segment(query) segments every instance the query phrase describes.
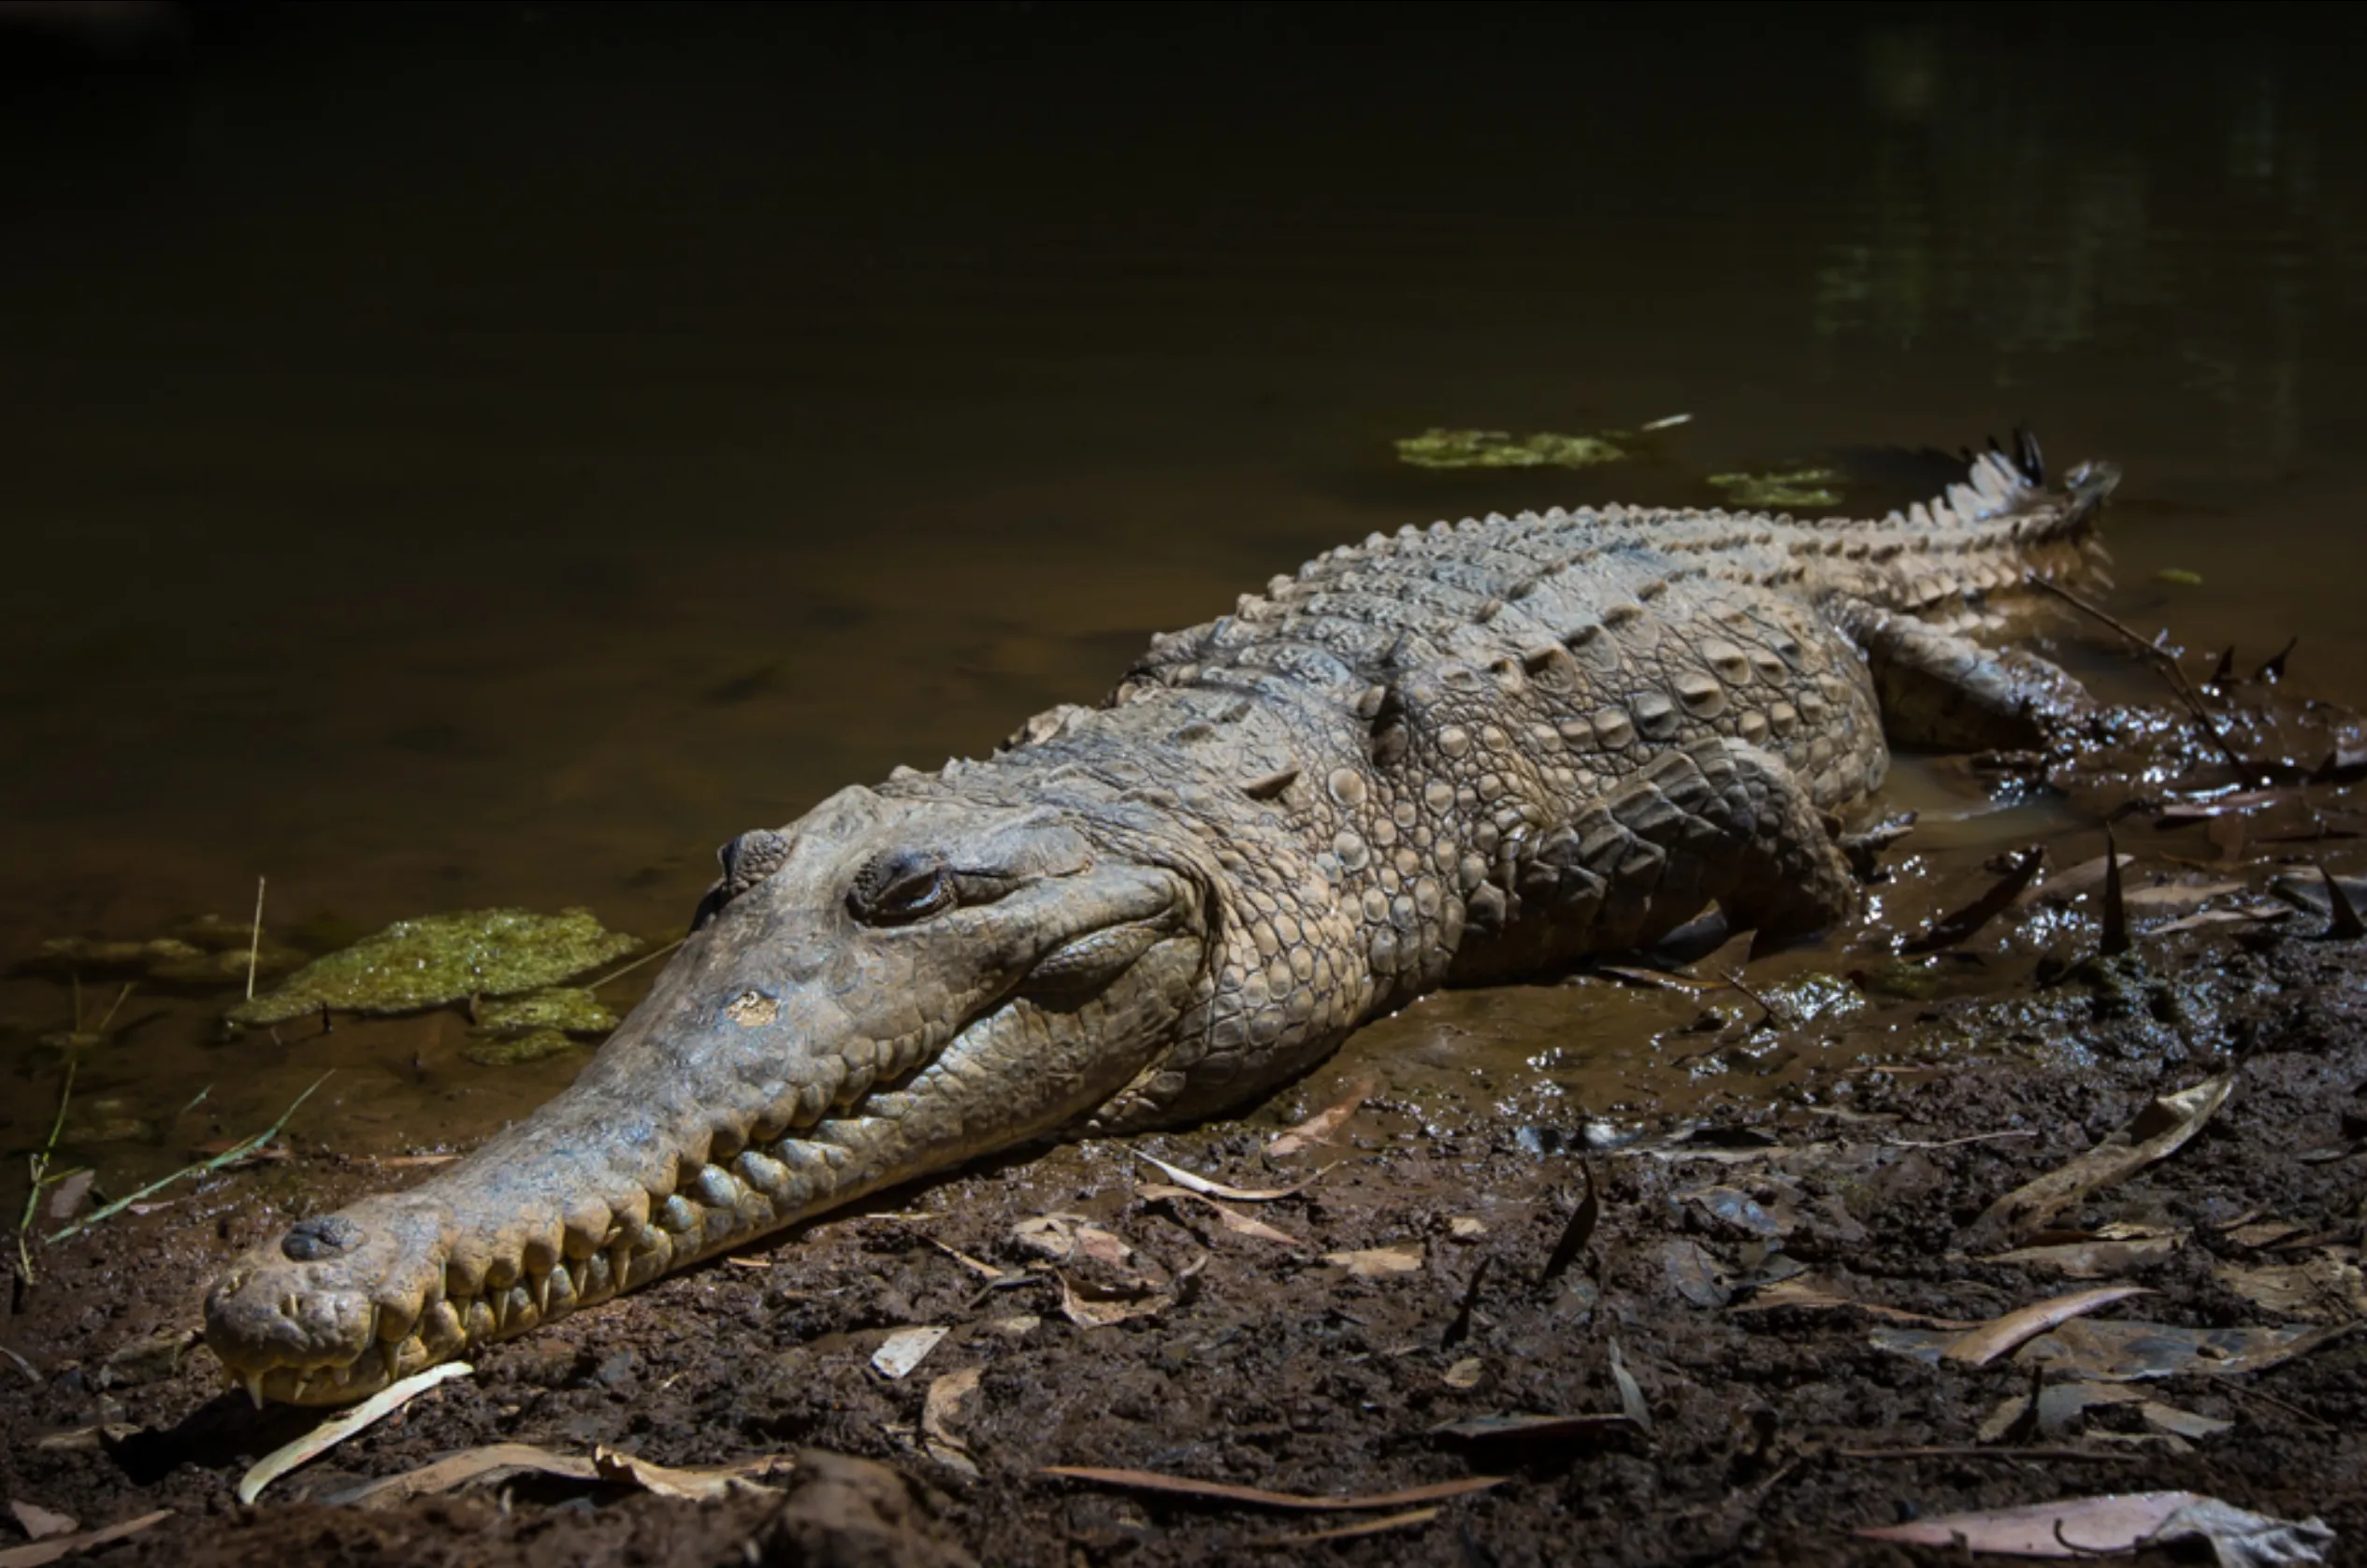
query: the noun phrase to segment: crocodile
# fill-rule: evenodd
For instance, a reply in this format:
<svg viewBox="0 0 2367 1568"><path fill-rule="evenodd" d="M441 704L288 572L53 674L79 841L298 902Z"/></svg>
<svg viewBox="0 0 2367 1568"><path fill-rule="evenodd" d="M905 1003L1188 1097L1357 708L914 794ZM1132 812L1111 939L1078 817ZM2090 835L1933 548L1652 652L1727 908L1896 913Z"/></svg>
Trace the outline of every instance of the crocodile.
<svg viewBox="0 0 2367 1568"><path fill-rule="evenodd" d="M339 1403L888 1187L1015 1146L1200 1120L1251 1102L1309 1069L1358 1027L1438 986L1499 983L1653 942L1712 906L1768 945L1845 922L1860 903L1852 855L1895 745L1970 748L2028 744L2079 709L2085 694L2052 664L1989 639L2030 577L2071 577L2097 550L2089 525L2117 471L2087 463L2050 486L2034 439L1981 453L1942 496L1875 521L1812 520L1719 510L1580 508L1409 527L1329 551L1210 623L1154 639L1104 702L1039 713L989 757L841 790L789 825L732 838L682 950L569 1089L420 1186L297 1221L233 1262L208 1297L206 1341L256 1401Z"/></svg>

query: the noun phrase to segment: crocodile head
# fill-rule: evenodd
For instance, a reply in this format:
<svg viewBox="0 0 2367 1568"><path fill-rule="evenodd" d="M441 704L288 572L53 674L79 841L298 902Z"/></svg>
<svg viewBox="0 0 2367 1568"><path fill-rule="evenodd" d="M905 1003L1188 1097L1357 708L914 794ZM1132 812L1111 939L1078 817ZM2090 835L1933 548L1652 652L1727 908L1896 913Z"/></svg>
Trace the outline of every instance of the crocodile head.
<svg viewBox="0 0 2367 1568"><path fill-rule="evenodd" d="M257 1399L338 1403L876 1188L1060 1130L1123 1088L1157 1061L1179 1016L1205 989L1218 918L1215 874L1199 851L1113 813L1094 814L849 789L787 828L735 840L692 934L653 989L566 1093L419 1187L299 1221L238 1259L207 1301L207 1342Z"/></svg>

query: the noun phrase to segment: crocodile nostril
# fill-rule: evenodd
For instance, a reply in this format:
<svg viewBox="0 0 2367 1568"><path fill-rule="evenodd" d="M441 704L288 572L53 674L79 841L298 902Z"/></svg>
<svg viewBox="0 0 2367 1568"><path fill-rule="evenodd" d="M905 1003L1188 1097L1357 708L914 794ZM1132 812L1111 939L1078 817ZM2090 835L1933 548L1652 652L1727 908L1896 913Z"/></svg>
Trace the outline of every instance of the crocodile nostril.
<svg viewBox="0 0 2367 1568"><path fill-rule="evenodd" d="M280 1246L284 1257L296 1261L311 1261L337 1255L351 1248L362 1240L364 1232L358 1224L340 1215L328 1215L300 1221L290 1230Z"/></svg>

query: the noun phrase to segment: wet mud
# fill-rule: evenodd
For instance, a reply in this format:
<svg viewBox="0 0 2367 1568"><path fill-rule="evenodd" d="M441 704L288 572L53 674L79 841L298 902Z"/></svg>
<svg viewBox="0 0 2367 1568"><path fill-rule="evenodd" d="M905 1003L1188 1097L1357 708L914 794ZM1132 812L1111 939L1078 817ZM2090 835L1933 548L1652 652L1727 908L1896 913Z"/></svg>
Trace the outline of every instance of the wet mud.
<svg viewBox="0 0 2367 1568"><path fill-rule="evenodd" d="M121 1561L875 1562L1192 1563L1270 1546L1348 1561L1437 1563L1902 1561L1912 1549L1852 1533L1918 1518L2098 1492L2183 1489L2337 1532L2336 1561L2367 1550L2367 1297L2358 1266L2367 1203L2367 941L2345 935L2321 873L2360 874L2358 726L2344 711L2252 682L2211 698L2240 770L2189 716L2141 705L2107 710L2057 758L1980 759L1923 787L2052 803L1956 842L1942 821L1892 851L1864 927L1829 944L1748 961L1740 944L1646 956L1551 984L1435 997L1366 1031L1316 1074L1237 1121L1026 1154L896 1193L480 1354L475 1375L445 1384L241 1505L231 1489L247 1466L320 1417L248 1405L190 1333L213 1271L292 1216L415 1178L417 1164L291 1137L289 1159L215 1176L171 1206L40 1251L5 1321L6 1493L96 1527L168 1507L172 1517L113 1550ZM701 1503L534 1474L387 1505L358 1491L456 1451L501 1442L691 1467L792 1455L770 1489ZM2016 1218L2000 1198L2162 1115L2157 1100L2225 1081L2225 1100L2169 1152ZM1499 1484L1432 1503L1316 1514L1046 1474L1089 1466L1322 1497L1372 1497L1484 1476ZM2113 1284L2140 1291L1975 1365L1958 1336L2033 1302ZM2017 827L2044 858L2010 898L1997 841ZM1263 1197L1195 1195L1144 1156ZM908 1366L889 1343L921 1326L945 1331ZM2102 869L2106 820L2125 860L2114 889Z"/></svg>

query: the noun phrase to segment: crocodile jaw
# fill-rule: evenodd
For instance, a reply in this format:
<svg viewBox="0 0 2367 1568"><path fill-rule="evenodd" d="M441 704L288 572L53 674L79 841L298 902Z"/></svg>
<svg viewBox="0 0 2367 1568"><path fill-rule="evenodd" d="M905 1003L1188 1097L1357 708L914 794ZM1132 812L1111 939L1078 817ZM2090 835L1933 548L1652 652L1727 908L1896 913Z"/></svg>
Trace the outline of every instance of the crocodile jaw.
<svg viewBox="0 0 2367 1568"><path fill-rule="evenodd" d="M801 852L697 935L570 1091L419 1187L301 1222L237 1260L207 1300L207 1340L234 1379L259 1401L336 1404L884 1187L1061 1129L1121 1089L1156 1058L1205 979L1214 911L1211 887L1193 869L1104 853L1069 827L1000 813L898 803L849 790L795 827ZM960 842L987 837L1014 886L943 920L866 929L844 917L849 885L888 842Z"/></svg>

